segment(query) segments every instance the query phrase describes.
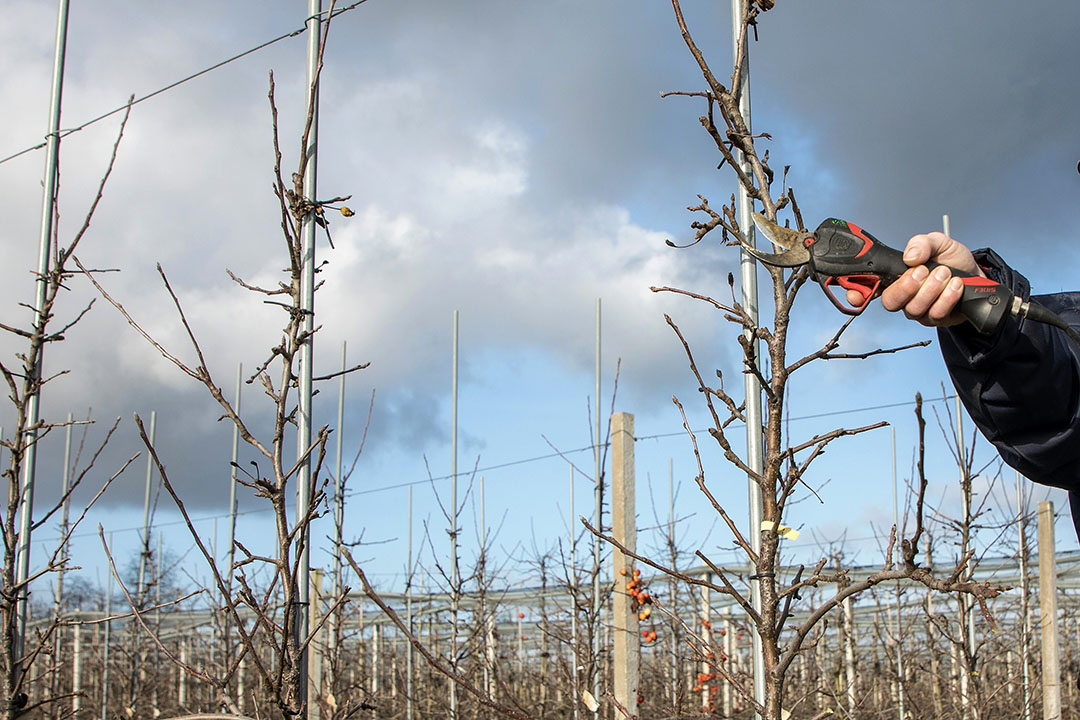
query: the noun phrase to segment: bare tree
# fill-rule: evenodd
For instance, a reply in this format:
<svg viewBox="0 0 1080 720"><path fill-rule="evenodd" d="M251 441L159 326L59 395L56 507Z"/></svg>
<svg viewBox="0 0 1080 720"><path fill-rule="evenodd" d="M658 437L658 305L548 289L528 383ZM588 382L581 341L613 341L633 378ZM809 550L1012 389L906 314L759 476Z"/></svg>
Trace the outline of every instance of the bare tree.
<svg viewBox="0 0 1080 720"><path fill-rule="evenodd" d="M120 421L116 420L83 468L74 468L73 477L59 499L36 518L31 505L34 468L28 466L34 452L45 437L58 427L69 427L77 421L51 422L39 418L33 408L38 404L44 386L68 373L64 370L47 376L43 371L44 348L64 340L67 333L89 313L93 302L56 327L59 299L74 274L69 264L90 226L112 172L130 109L129 104L96 194L79 229L70 241L61 243L56 232L49 240L47 273L36 275L37 305L19 304L34 313L28 325L0 323L0 329L23 343L15 365L0 361L0 370L16 420L13 435L0 441L0 445L9 451L3 474L9 489L3 516L4 557L0 575L0 659L3 681L2 716L11 719L29 710L54 703L66 696L49 691L52 684L49 680L31 688L34 672L42 669L42 660L52 654L55 635L63 620L62 602L56 601L51 618L32 633L27 630L30 613L29 590L32 584L49 574L60 573L68 567L67 542L88 510L117 476L134 460L133 456L105 481L74 522L68 520L69 499L92 470ZM58 543L39 568L30 569L30 535L62 510L64 518ZM18 572L20 563L26 572Z"/></svg>
<svg viewBox="0 0 1080 720"><path fill-rule="evenodd" d="M96 288L155 349L185 374L204 387L238 431L240 439L262 460L237 469L236 481L271 506L276 534L273 554L263 555L250 551L239 538L235 542L241 556L232 568L222 568L197 532L172 479L138 416L136 420L141 438L159 471L163 486L186 521L192 537L211 572L214 592L238 639L239 649L224 654L225 665L198 666L188 663L164 645L151 628L137 601L132 604L135 618L165 656L195 678L214 688L217 704L239 715L239 705L233 683L242 662L253 668L269 708L255 707L260 715L272 709L285 718L303 716L308 709L306 653L322 623L302 635L296 630L305 626L308 608L299 598L306 595L308 579L300 560L310 542L310 523L326 511L325 478L321 477L330 428L320 427L308 446L292 452L294 445L290 429L297 424L301 356L319 328L307 329L310 311L305 308L302 285L306 259L301 234L304 223L315 223L329 233L328 210L351 216L342 196L323 201L309 199L305 186L305 170L315 121L319 79L330 22L323 23L317 67L307 93L306 118L302 133L297 171L287 180L283 173L274 80L271 72L269 98L273 130L274 182L286 255L286 281L273 288L257 287L227 270L234 282L282 309L286 319L279 338L247 383L259 382L271 404L274 422L269 437L259 437L227 398L211 374L205 355L163 268L157 267L164 288L173 302L197 361L189 365L149 335L123 306L88 273ZM310 465L310 490L305 499L306 511L290 518L298 474L303 466ZM349 590L345 588L330 601L331 617ZM343 372L363 369L360 364Z"/></svg>
<svg viewBox="0 0 1080 720"><path fill-rule="evenodd" d="M970 555L961 558L953 570L937 575L914 560L924 529L925 477L921 478L911 537L902 537L894 526L880 569L859 581L845 582L846 569L826 570L827 558L822 558L812 570L802 566L786 577L779 560L790 504L805 487L808 468L836 440L882 427L885 423L838 429L799 442L787 438L783 420L788 381L818 359L866 358L904 348L881 349L853 354L837 352L847 321L823 347L795 360L789 358L787 342L791 307L810 276L807 267L789 269L767 266L773 309L771 323L762 323L735 298L733 275L728 276L731 300L720 301L694 291L663 287L653 291L677 293L712 306L739 330L742 371L757 378L764 399L763 462L758 471L756 462L736 451L728 431L733 422L747 423L746 407L725 388L723 374L717 369L715 383L706 380L684 334L669 316L667 320L682 345L712 423L709 434L729 464L751 479L761 496L762 527L739 527L708 485L697 438L677 397L672 399L679 410L697 462L697 487L720 518L749 565L749 578L733 578L701 551L696 554L712 571L716 582L687 576L676 568L630 553L612 538L605 538L632 557L685 582L730 597L742 611L758 639L764 671L762 696L756 695L751 681L722 660L722 651L705 637L694 649L720 679L731 684L747 706L767 720L780 720L792 699L784 694L794 662L821 639L819 623L848 599L888 580L910 579L938 591L970 594L987 611L985 600L998 594L1003 588L969 580L963 574ZM768 152L759 151L758 142L770 139L768 133L753 134L740 109L747 44L752 30L758 32L762 14L774 4L765 0L741 0L743 23L737 30L736 60L726 85L713 70L689 31L679 0L671 2L681 34L707 85L703 91L664 93L704 100L705 114L698 119L720 152L722 166L729 166L749 198L760 205L765 216L776 223L780 211L790 210L795 225L804 228L793 190L784 182L778 195L773 188L776 173L770 168ZM699 203L689 209L706 214L706 220L693 222L695 245L719 227L724 245L740 246L748 240L733 198L717 212L702 195ZM827 587L835 591L821 593L806 617L792 621L803 593ZM756 584L757 602L749 591ZM893 550L900 547L899 563Z"/></svg>

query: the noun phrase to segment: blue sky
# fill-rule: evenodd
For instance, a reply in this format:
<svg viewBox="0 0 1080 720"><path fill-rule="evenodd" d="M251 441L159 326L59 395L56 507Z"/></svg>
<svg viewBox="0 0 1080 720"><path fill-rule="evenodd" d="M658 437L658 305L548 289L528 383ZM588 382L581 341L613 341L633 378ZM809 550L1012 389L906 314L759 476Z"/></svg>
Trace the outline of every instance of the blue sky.
<svg viewBox="0 0 1080 720"><path fill-rule="evenodd" d="M679 395L697 429L707 422L678 341L662 319L667 312L683 327L703 368L722 368L730 386L740 387L734 331L720 316L689 300L649 293L649 285L671 285L722 297L736 254L714 240L677 252L663 240L686 241L698 192L719 204L735 189L698 122L700 100L659 97L662 91L703 87L666 3L371 1L335 21L322 94L320 196L353 194L354 219L337 221L316 309L321 323L316 372L334 371L345 340L351 361L373 363L348 381L345 448L355 453L372 389L377 397L366 448L352 479L347 513L353 535L375 543L359 552L388 588L404 565L407 495L402 483L413 483L416 549L426 520L439 553L446 534L428 478L449 473L451 316L461 311L460 470L491 468L589 445L595 298L603 298L603 411L609 410L616 359L622 360L616 409L634 413L640 440L637 470L641 525L653 525L650 492L665 516L670 458L687 550L705 548L724 560L731 542L693 487L693 455L670 397ZM953 235L974 246L993 245L1045 292L1074 287L1077 173L1075 8L1068 4L916 3L886 5L832 1L782 5L762 17L751 55L754 131L768 133L773 168L786 166L810 226L829 215L850 218L895 247L951 215ZM122 272L105 276L109 290L169 346L182 347L181 330L152 269L160 261L184 301L219 383L231 391L238 362L253 368L276 339L281 317L228 282L225 267L252 281L272 282L282 264L272 195L267 70L276 72L286 165L294 165L303 89L303 37L285 41L135 107L104 204L79 256ZM45 410L54 418L92 406L98 419L125 418L110 463L139 449L130 413L158 410L162 456L195 515L210 518L226 511L229 434L209 398L150 349L102 303L47 361L73 373L48 389ZM75 124L304 23L304 3L188 3L178 6L102 2L72 7L63 126ZM789 405L795 438L885 419L895 426L900 481L911 475L914 393L939 398L945 370L934 347L863 361L820 362L795 376ZM805 532L791 553L809 558L846 535L846 552L871 563L892 516L890 435L885 429L839 443L814 467L819 496L796 505L788 522ZM488 526L499 527L497 553L520 560L548 550L566 533L568 468L558 457L484 470ZM44 133L55 18L49 3L12 1L0 37L0 94L9 110L2 156L37 143ZM36 255L43 155L37 151L0 165L7 210L0 318L17 321ZM81 218L117 130L113 119L71 136L62 143L61 235L70 235ZM130 553L142 515L142 460L118 482L94 517ZM928 331L873 307L852 327L841 350L856 352L933 337ZM833 333L843 318L810 286L797 306L791 354L810 352ZM686 3L692 31L722 75L731 57L727 4ZM931 495L952 508L956 472L930 413ZM745 514L745 481L710 450L705 476L734 512ZM190 545L163 498L158 515L167 544L179 553ZM60 442L54 438L43 463L41 503L54 495ZM99 574L102 552L92 535L78 544L78 561ZM319 421L335 422L337 383L328 383L318 398ZM475 552L474 506L466 506L463 559ZM591 509L591 484L578 476L575 500L579 515ZM267 531L253 513L240 529L257 539ZM1076 546L1066 521L1057 530L1063 550ZM68 312L92 296L76 283ZM250 385L243 407L260 411ZM994 457L983 441L979 467ZM591 469L586 452L571 457Z"/></svg>

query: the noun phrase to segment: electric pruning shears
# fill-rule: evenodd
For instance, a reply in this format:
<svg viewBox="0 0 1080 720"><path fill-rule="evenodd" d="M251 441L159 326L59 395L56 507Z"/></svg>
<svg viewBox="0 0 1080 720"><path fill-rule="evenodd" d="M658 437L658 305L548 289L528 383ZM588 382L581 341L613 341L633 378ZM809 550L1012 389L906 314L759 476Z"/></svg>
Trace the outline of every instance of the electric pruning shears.
<svg viewBox="0 0 1080 720"><path fill-rule="evenodd" d="M908 269L901 252L884 244L858 225L839 219L829 218L822 222L814 232L781 227L757 212L752 216L758 229L775 245L783 249L781 253L766 253L743 243L743 248L752 256L769 265L789 268L808 266L811 276L822 288L834 306L847 315L859 315L886 288L894 282ZM991 279L951 268L952 275L962 278L964 290L957 309L979 333L992 334L1007 316L1027 317L1068 329L1068 325L1055 315L1018 297L1003 285ZM861 298L860 304L846 303L846 293L854 290ZM930 271L940 264L932 261L925 264ZM835 293L836 287L844 291L844 301ZM1051 315L1052 319L1042 317L1043 313Z"/></svg>

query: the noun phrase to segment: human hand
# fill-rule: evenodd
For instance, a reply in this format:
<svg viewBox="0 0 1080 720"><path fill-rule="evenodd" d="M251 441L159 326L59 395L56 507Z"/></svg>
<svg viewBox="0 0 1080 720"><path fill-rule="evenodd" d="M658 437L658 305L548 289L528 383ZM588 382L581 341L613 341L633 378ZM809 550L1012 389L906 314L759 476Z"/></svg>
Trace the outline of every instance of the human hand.
<svg viewBox="0 0 1080 720"><path fill-rule="evenodd" d="M882 307L891 312L902 310L908 318L931 327L947 327L965 322L965 318L955 310L963 294L964 286L961 278L952 276L947 267L936 267L932 273L924 264L930 261L985 278L985 275L974 259L970 250L962 244L940 232L912 236L904 252L904 261L910 268L881 294ZM848 301L857 306L863 299L856 292L848 291Z"/></svg>

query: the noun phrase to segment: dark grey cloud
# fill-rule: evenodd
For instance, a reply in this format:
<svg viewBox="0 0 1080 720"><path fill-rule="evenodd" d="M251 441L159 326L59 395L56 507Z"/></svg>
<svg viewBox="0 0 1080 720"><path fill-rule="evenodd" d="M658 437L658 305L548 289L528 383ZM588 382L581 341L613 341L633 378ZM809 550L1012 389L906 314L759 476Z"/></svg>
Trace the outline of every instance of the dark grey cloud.
<svg viewBox="0 0 1080 720"><path fill-rule="evenodd" d="M972 3L881 5L839 2L786 7L763 20L762 41L753 47L758 129L768 130L770 123L803 125L814 136L815 155L841 177L833 205L865 218L863 224L898 238L940 226L940 214L949 212L957 229L1007 248L1024 246L1016 234L1031 221L1017 210L1021 202L1034 214L1053 212L1061 197L1077 191L1076 144L1068 118L1078 111L1073 69L1080 58L1073 35L1080 13L1073 5L1054 3L1040 6ZM1032 204L1002 192L1021 173L1031 181ZM984 233L993 226L1002 230L993 237ZM1044 160L1032 167L1033 156Z"/></svg>

